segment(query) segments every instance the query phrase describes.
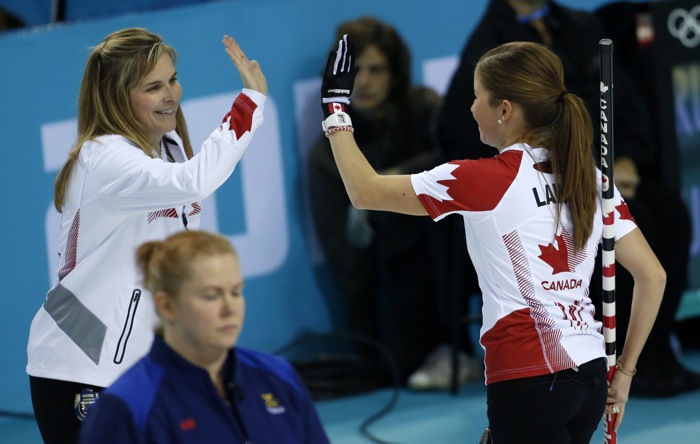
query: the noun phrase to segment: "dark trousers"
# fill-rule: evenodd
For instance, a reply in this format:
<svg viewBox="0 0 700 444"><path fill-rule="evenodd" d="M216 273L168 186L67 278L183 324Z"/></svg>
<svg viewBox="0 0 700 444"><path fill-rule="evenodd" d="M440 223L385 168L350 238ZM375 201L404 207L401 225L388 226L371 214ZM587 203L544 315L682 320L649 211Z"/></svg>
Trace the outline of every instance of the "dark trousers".
<svg viewBox="0 0 700 444"><path fill-rule="evenodd" d="M588 444L602 419L607 398L606 359L600 358L581 365L577 370L571 369L550 374L489 384L487 388L488 418L493 444Z"/></svg>
<svg viewBox="0 0 700 444"><path fill-rule="evenodd" d="M103 388L94 386L72 382L34 377L30 376L30 386L33 409L42 438L45 444L77 444L81 422L77 417L74 410L75 397L85 388L91 389L95 392L99 392Z"/></svg>

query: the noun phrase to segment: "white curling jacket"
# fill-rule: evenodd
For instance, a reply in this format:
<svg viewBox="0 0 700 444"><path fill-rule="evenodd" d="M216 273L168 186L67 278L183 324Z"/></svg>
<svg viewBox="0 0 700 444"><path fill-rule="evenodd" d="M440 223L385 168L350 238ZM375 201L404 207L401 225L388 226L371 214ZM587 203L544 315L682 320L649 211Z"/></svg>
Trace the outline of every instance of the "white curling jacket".
<svg viewBox="0 0 700 444"><path fill-rule="evenodd" d="M163 159L150 157L122 136L108 135L86 142L81 149L71 176L64 201L60 233L58 282L48 293L45 301L33 319L29 335L27 373L32 376L106 387L150 349L157 318L150 294L143 288L135 260L136 247L147 241L162 239L181 230L199 228L201 201L210 195L229 178L263 119L265 96L255 91L244 89L221 124L203 144L199 153L187 161L180 137L175 132L167 133ZM170 152L171 160L166 159L166 152Z"/></svg>

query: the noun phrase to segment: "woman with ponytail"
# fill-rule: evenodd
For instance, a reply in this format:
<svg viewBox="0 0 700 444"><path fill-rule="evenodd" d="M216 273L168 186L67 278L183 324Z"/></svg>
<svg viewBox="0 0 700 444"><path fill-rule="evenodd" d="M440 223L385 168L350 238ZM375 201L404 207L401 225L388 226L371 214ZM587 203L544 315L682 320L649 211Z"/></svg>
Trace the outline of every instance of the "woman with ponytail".
<svg viewBox="0 0 700 444"><path fill-rule="evenodd" d="M322 86L323 108L328 113L323 125L352 204L359 208L428 216L437 221L451 214L459 214L464 220L468 251L477 272L483 297L481 339L485 357L489 428L494 443L589 443L605 411L618 413L615 428L621 423L636 363L656 317L665 285L665 273L633 219L623 199L615 192L615 235L617 259L635 278L634 300L629 331L619 366L609 388L606 381L607 362L601 323L596 320L588 289L603 228L600 197L601 177L591 154L593 131L590 117L581 99L566 91L561 60L544 45L526 42L507 43L487 51L476 64L472 113L478 125L481 141L500 150L494 158L451 161L426 172L410 175L378 175L364 159L353 138L351 117L343 112L350 95L337 92L351 90L356 70L340 63L353 55L347 37L331 55Z"/></svg>

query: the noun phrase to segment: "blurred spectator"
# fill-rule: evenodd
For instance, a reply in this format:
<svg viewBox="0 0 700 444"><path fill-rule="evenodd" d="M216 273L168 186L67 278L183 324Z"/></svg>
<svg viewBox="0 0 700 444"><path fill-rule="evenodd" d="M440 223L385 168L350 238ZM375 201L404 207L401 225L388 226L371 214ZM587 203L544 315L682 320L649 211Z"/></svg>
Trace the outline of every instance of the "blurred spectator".
<svg viewBox="0 0 700 444"><path fill-rule="evenodd" d="M386 212L358 210L351 205L335 163L328 140L322 134L310 152L309 179L312 215L320 243L342 293L350 330L374 340L386 347L397 361L402 381L418 368L422 361L438 344L438 305L434 262L429 254L432 238L441 227L434 227L429 220ZM412 87L410 83L410 53L404 41L393 27L374 18L364 17L342 23L338 28L334 43L345 34L351 35L355 48L357 72L351 106L355 135L365 155L374 168L386 174L403 174L420 172L435 166L437 157L430 138L430 126L439 98L435 91L422 87Z"/></svg>
<svg viewBox="0 0 700 444"><path fill-rule="evenodd" d="M470 112L471 102L463 98L473 96L473 69L477 60L487 50L509 41L531 41L547 44L560 58L564 66L567 90L581 97L593 117L594 127L599 132L598 118L599 108L599 60L598 41L606 36L605 30L597 17L590 13L570 9L552 1L542 0L491 0L481 20L469 38L462 52L459 66L446 93L436 127L436 136L445 159L492 157L497 151L481 143L477 126ZM630 157L638 164L648 164L651 157L650 119L644 103L625 70L615 70L616 80L616 119L615 136L617 157Z"/></svg>

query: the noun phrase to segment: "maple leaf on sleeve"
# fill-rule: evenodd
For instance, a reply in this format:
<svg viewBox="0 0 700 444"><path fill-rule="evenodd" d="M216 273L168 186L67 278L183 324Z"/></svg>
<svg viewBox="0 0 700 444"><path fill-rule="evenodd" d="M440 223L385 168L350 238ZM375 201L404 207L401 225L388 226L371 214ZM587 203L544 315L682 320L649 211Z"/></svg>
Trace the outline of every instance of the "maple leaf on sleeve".
<svg viewBox="0 0 700 444"><path fill-rule="evenodd" d="M632 216L628 206L626 202L622 201L621 204L615 207L618 212L620 216L620 219L630 220L636 223L636 222L633 216Z"/></svg>
<svg viewBox="0 0 700 444"><path fill-rule="evenodd" d="M446 163L439 166L430 171L430 179L426 181L426 194L441 202L454 200L449 194L449 187L441 182L452 181L456 179L453 173L460 165L453 163Z"/></svg>

